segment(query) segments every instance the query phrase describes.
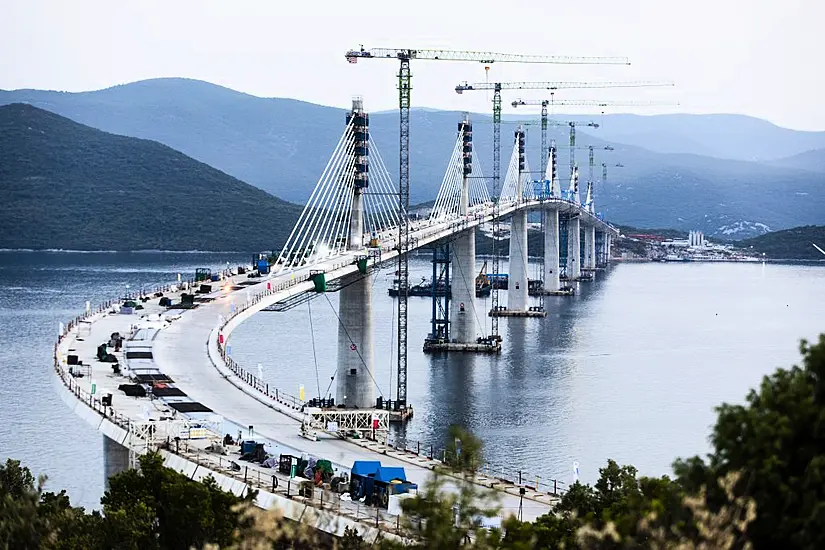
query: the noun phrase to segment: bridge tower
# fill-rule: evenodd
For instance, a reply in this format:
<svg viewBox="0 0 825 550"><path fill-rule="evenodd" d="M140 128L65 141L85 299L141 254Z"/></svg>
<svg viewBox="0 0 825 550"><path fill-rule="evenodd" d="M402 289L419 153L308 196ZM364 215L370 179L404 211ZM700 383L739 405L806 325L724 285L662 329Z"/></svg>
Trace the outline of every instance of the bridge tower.
<svg viewBox="0 0 825 550"><path fill-rule="evenodd" d="M340 292L338 336L336 404L359 409L375 407L373 367L372 320L372 288L370 278L362 276L343 287ZM352 123L352 131L349 135L351 155L350 160L355 175L352 193L351 215L347 245L348 250L356 251L364 249L364 195L369 185L369 118L363 107L362 98L354 98L351 112L346 115L347 124Z"/></svg>
<svg viewBox="0 0 825 550"><path fill-rule="evenodd" d="M567 251L566 273L568 281L575 281L581 278L581 268L580 219L577 212L572 212L567 222ZM578 171L574 165L571 175L571 190L578 190ZM580 207L577 191L571 191L571 196L576 205Z"/></svg>
<svg viewBox="0 0 825 550"><path fill-rule="evenodd" d="M528 311L528 285L527 215L526 210L520 209L512 213L509 252L508 299L507 309L511 312L517 312ZM516 196L517 204L523 203L524 199L525 145L525 134L523 128L519 127L515 132L515 137L518 149L518 178L516 186Z"/></svg>
<svg viewBox="0 0 825 550"><path fill-rule="evenodd" d="M544 249L543 278L545 294L556 294L560 288L559 245L559 211L551 202L544 212ZM550 182L549 188L551 197L556 198L560 196L557 177L557 149L554 141L550 148L549 157L550 161L545 179Z"/></svg>
<svg viewBox="0 0 825 550"><path fill-rule="evenodd" d="M476 261L475 240L476 228L471 228L463 233L452 242L450 247L452 268L452 307L450 313L450 341L463 344L475 343L479 335L478 328L478 316L476 312L475 291ZM472 157L473 153L472 136L472 126L467 116L458 126L462 141L462 181L459 200L459 215L465 221L469 215L469 178L472 172Z"/></svg>

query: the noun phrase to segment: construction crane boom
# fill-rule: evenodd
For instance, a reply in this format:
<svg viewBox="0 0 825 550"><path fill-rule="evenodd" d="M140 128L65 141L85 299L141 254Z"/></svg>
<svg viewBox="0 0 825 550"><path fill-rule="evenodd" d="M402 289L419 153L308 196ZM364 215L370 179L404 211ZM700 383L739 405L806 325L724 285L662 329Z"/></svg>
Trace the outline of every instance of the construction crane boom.
<svg viewBox="0 0 825 550"><path fill-rule="evenodd" d="M410 63L412 59L479 62L488 66L493 63L590 64L609 64L630 65L626 57L596 57L546 56L451 50L396 48L382 48L366 49L362 47L347 51L345 57L349 63L356 63L361 59L393 59L399 62L398 82L399 100L399 184L398 286L397 349L398 370L396 407L407 408L407 312L409 288L409 224L407 216L409 211L409 128L411 97L411 78ZM498 339L498 317L493 317L490 337ZM494 187L498 186L500 175L494 165ZM494 149L500 127L494 125ZM493 289L493 303L497 305L497 291ZM499 94L497 107L500 113L501 104ZM498 202L494 220L498 218Z"/></svg>
<svg viewBox="0 0 825 550"><path fill-rule="evenodd" d="M548 90L569 89L617 88L622 87L661 87L674 86L674 82L656 81L637 81L615 82L610 81L600 82L553 81L547 82L532 81L501 83L471 83L465 82L455 87L455 91L460 94L466 91L484 91L495 90L498 85L501 90L537 90L544 89Z"/></svg>
<svg viewBox="0 0 825 550"><path fill-rule="evenodd" d="M622 105L627 106L657 105L653 102L580 100L562 100L556 101L552 99L528 100L518 99L510 104L515 108L522 106L541 106L542 142L542 158L549 153L544 151L546 139L547 126L570 125L570 167L571 179L569 192L571 199L578 200L578 183L574 173L576 168L575 163L575 125L585 125L595 128L600 126L595 123L584 123L572 121L563 123L548 121L548 106L564 105L571 106L597 106L601 107ZM590 159L588 185L586 202L592 203L593 168L592 148L590 148ZM662 83L639 81L640 82L613 83L619 85L623 84L627 87L638 87L668 85L673 83ZM597 83L601 85L610 83ZM670 103L658 103L664 105Z"/></svg>
<svg viewBox="0 0 825 550"><path fill-rule="evenodd" d="M680 103L637 101L609 101L587 100L527 100L519 99L511 103L512 107L527 106L585 106L604 107L627 106L678 106Z"/></svg>
<svg viewBox="0 0 825 550"><path fill-rule="evenodd" d="M431 60L460 61L478 62L485 64L492 64L498 62L548 64L602 64L631 65L627 57L550 56L542 55L530 55L457 50L417 49L389 48L378 48L366 49L362 47L357 50L351 50L346 53L346 59L351 63L357 63L358 59Z"/></svg>

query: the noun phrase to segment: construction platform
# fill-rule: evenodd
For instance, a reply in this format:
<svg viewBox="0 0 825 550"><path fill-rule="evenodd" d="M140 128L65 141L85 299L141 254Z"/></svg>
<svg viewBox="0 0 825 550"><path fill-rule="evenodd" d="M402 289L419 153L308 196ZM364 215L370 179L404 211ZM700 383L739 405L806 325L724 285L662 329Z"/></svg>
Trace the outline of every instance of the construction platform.
<svg viewBox="0 0 825 550"><path fill-rule="evenodd" d="M502 306L501 306L496 310L490 310L489 315L491 317L534 317L539 318L547 316L547 312L542 308L532 307L527 310L509 310Z"/></svg>
<svg viewBox="0 0 825 550"><path fill-rule="evenodd" d="M423 348L423 352L461 352L484 353L501 353L501 347L500 338L496 339L483 340L479 342L467 343L450 342L442 340L425 340Z"/></svg>
<svg viewBox="0 0 825 550"><path fill-rule="evenodd" d="M401 423L405 422L413 417L414 413L413 408L410 404L406 407L398 410L389 410L389 421L392 423Z"/></svg>
<svg viewBox="0 0 825 550"><path fill-rule="evenodd" d="M567 287L562 289L556 290L549 290L544 293L547 296L572 296L576 293L573 287Z"/></svg>

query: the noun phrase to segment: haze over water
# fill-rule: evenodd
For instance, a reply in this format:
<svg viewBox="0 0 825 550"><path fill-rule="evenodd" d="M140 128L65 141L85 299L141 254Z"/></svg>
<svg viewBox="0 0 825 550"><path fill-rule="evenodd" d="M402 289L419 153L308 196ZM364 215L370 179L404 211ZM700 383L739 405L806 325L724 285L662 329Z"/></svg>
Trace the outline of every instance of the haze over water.
<svg viewBox="0 0 825 550"><path fill-rule="evenodd" d="M579 461L583 481L593 481L608 457L635 465L645 476L668 473L673 459L707 451L714 406L724 401L741 401L762 375L798 362L798 340L825 331L825 265L697 264L623 264L593 284L582 284L579 297L546 299L547 319L502 319L503 350L500 356L426 356L420 347L429 329L430 301L424 298L410 299L409 399L417 412L405 435L409 439L438 444L450 422L464 423L485 440L487 457L494 463L569 482L573 460ZM0 366L6 381L0 389L0 460L11 457L23 460L37 474L49 474L46 490L67 489L75 503L96 509L103 490L102 437L72 412L55 394L51 355L58 324L81 311L86 299L97 301L120 294L128 283L132 288L173 281L177 272L191 275L196 267L248 261L247 255L142 253L138 254L96 254L0 252ZM287 312L256 314L231 336L234 357L252 370L260 362L270 383L293 394L303 383L308 397L327 392L335 367L337 294L327 294ZM395 394L392 328L395 324L393 300L387 296L391 271L373 277L375 378L385 397ZM430 264L422 257L412 261L414 277L429 274ZM316 380L308 311L311 306L319 376Z"/></svg>

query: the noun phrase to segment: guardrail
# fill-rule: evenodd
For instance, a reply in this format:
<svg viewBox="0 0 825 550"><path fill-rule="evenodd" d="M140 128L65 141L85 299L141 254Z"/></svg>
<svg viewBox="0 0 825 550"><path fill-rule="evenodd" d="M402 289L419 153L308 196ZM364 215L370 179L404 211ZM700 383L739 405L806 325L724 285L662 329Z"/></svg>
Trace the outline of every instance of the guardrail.
<svg viewBox="0 0 825 550"><path fill-rule="evenodd" d="M403 537L399 518L378 507L369 507L357 502L342 500L340 494L315 486L311 480L300 478L290 478L278 472L268 475L260 470L244 466L242 470L233 469L233 460L190 445L188 440L181 440L182 448L163 442L157 442L168 451L217 473L231 477L253 488L281 495L317 509L325 510ZM161 292L167 292L174 286L181 287L182 283L172 283L126 294L123 298L108 300L86 311L63 324L53 348L53 368L64 386L81 402L105 419L123 429L132 436L146 443L145 438L135 429L136 423L110 406L104 406L101 400L82 388L62 365L59 348L64 339L83 322L110 310L125 299L138 299ZM292 283L277 285L256 296L249 305L259 302L265 296L309 278L305 277ZM299 400L286 394L279 394L282 401L294 400L296 407ZM191 279L185 282L188 287L196 283Z"/></svg>
<svg viewBox="0 0 825 550"><path fill-rule="evenodd" d="M359 521L400 536L409 535L401 530L400 516L390 514L387 510L377 506L368 506L357 501L341 499L341 493L315 485L313 481L302 477L291 477L274 469L270 473L257 468L252 468L236 458L214 454L190 445L186 442L181 442L181 447L175 448L171 444L167 450L198 465L240 481L252 488L278 495L306 504L318 509L330 511L337 515Z"/></svg>
<svg viewBox="0 0 825 550"><path fill-rule="evenodd" d="M565 492L565 483L555 478L548 478L487 461L477 470L483 475L512 485L557 496ZM238 378L249 386L268 398L295 411L300 411L306 402L275 387L240 366L226 351L228 336L218 338L218 347L221 357L225 364ZM392 450L430 459L438 462L447 463L451 457L448 449L416 441L407 441L405 437L400 443L388 443L387 448ZM223 335L224 329L230 321L268 296L286 290L312 278L308 275L271 286L261 292L253 295L243 304L235 307L234 311L227 316L219 327L219 335ZM351 264L343 263L334 265L333 271Z"/></svg>

